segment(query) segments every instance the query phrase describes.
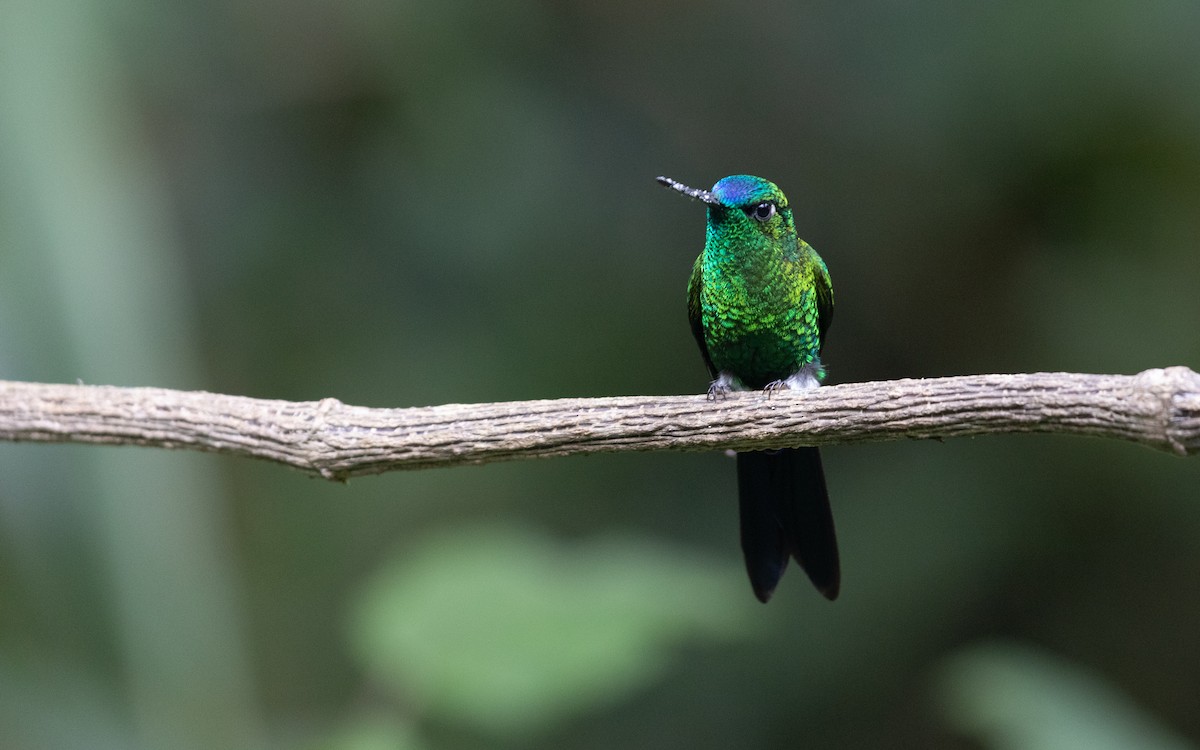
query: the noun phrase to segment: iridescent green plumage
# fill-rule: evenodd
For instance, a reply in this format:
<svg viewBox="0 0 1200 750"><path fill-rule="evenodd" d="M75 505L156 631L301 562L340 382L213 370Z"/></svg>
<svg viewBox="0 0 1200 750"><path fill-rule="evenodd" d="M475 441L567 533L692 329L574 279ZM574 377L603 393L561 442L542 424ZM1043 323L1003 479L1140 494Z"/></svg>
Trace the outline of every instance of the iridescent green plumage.
<svg viewBox="0 0 1200 750"><path fill-rule="evenodd" d="M691 326L713 380L709 393L713 398L730 389L808 388L818 386L825 373L819 357L833 309L833 293L826 265L811 246L798 238L788 200L775 184L758 177L736 175L722 179L709 191L697 190L660 176L659 182L709 205L705 248L694 264L688 287L688 309ZM819 454L816 447L738 454L738 469L742 546L755 593L763 602L769 598L790 557L795 557L821 592L832 599L838 594L839 572L836 542Z"/></svg>

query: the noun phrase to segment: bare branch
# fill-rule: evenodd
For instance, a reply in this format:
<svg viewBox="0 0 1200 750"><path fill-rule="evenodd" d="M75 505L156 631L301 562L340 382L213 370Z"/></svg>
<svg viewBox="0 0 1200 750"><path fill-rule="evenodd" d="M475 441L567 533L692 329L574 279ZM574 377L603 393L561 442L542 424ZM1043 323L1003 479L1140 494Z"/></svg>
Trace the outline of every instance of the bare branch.
<svg viewBox="0 0 1200 750"><path fill-rule="evenodd" d="M1057 373L986 375L841 384L803 392L737 393L717 402L698 396L588 398L383 409L350 406L333 399L293 402L151 388L40 384L0 381L0 440L23 442L64 442L135 445L220 452L266 459L334 480L392 470L599 452L768 448L887 440L943 438L1003 433L1036 432L1119 438L1186 456L1200 450L1200 375L1185 367L1148 370L1134 376Z"/></svg>

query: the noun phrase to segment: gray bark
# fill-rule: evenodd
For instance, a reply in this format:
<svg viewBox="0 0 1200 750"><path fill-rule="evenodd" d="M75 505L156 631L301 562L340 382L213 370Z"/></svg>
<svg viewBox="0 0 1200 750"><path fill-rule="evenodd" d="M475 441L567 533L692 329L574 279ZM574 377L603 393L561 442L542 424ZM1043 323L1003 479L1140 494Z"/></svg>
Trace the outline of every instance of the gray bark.
<svg viewBox="0 0 1200 750"><path fill-rule="evenodd" d="M292 402L151 388L0 382L0 439L18 442L61 442L133 445L208 451L266 459L334 480L383 471L600 452L741 449L1037 432L1124 439L1184 456L1200 451L1200 375L1185 367L1148 370L1133 376L1060 373L988 375L851 383L804 391L731 393L727 399L709 400L703 395L584 398L385 409L350 406L331 398L313 402Z"/></svg>

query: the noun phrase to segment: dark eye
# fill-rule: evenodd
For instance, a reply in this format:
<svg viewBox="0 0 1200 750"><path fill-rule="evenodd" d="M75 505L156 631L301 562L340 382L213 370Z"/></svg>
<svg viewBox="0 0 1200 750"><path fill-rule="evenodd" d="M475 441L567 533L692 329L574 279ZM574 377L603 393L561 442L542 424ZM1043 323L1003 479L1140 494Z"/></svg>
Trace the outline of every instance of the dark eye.
<svg viewBox="0 0 1200 750"><path fill-rule="evenodd" d="M765 222L774 216L776 212L776 207L774 203L770 202L764 202L746 210L747 214L751 217L760 222Z"/></svg>

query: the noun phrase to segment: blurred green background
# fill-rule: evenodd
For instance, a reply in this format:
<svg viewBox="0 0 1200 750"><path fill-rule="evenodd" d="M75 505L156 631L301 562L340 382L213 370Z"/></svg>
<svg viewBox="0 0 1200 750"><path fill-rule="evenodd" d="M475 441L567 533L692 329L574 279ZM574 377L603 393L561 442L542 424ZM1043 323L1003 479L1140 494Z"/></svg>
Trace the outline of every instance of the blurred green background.
<svg viewBox="0 0 1200 750"><path fill-rule="evenodd" d="M703 211L654 184L660 173L703 187L730 173L755 173L779 182L832 273L839 307L825 354L832 382L974 373L1058 370L1124 373L1200 361L1200 5L1190 1L1029 3L415 2L401 0L202 2L9 0L0 7L0 377L15 380L145 385L386 407L531 398L702 392L707 380L684 317L684 282L703 239ZM0 444L0 748L22 748L942 748L1195 747L1200 741L1200 464L1124 444L1043 435L827 448L824 459L843 549L843 598L829 605L793 569L768 608L753 600L737 550L733 463L717 454L634 454L392 474L336 485L249 460L145 450Z"/></svg>

